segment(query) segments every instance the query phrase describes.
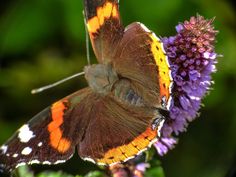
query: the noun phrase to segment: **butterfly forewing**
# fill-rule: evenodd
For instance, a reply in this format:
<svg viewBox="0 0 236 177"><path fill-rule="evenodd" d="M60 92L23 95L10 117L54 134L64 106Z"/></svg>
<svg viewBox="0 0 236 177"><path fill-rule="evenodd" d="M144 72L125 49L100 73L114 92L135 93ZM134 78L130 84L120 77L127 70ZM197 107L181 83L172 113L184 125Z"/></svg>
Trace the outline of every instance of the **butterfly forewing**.
<svg viewBox="0 0 236 177"><path fill-rule="evenodd" d="M120 40L123 34L124 29L121 23L118 6L118 0L84 0L85 12L86 22L88 30L92 44L94 52L97 58L100 63L108 63L111 61L111 57L115 48L116 48L117 44Z"/></svg>
<svg viewBox="0 0 236 177"><path fill-rule="evenodd" d="M38 163L43 164L53 164L65 162L68 159L73 155L75 146L84 130L77 124L82 124L86 125L86 119L81 120L81 115L77 113L80 104L86 96L90 94L90 89L83 89L55 103L38 114L27 123L22 126L5 144L1 146L0 151L0 168L4 169L8 171L13 169L21 165L28 164Z"/></svg>

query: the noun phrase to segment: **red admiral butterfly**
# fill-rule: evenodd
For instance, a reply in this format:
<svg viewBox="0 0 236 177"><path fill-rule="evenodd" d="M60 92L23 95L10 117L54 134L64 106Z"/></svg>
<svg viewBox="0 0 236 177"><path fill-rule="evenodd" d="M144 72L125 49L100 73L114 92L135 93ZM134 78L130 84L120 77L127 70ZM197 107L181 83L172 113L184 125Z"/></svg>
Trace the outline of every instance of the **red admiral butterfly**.
<svg viewBox="0 0 236 177"><path fill-rule="evenodd" d="M44 110L31 119L28 123L22 126L0 149L0 168L8 170L12 170L21 165L37 163L46 164L55 164L64 162L72 157L76 147L80 157L85 160L91 161L100 165L110 165L123 162L134 157L142 152L152 145L159 138L164 116L163 112L167 111L169 107L170 98L170 89L172 82L168 61L161 42L155 35L142 24L137 22L131 24L124 28L121 22L118 7L118 0L84 0L86 23L94 51L99 63L85 67L85 74L89 87L80 90L71 95L64 98Z"/></svg>

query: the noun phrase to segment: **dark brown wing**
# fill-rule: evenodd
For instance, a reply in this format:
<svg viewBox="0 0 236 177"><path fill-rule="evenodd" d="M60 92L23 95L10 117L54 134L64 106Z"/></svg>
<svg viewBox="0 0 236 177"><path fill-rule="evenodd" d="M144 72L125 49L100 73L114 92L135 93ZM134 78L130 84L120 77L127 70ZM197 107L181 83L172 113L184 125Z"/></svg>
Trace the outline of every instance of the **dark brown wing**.
<svg viewBox="0 0 236 177"><path fill-rule="evenodd" d="M118 102L111 96L101 96L94 94L86 98L86 102L90 102L91 106L90 112L85 116L90 120L87 129L86 127L86 132L81 140L78 144L78 150L79 154L84 160L88 160L99 164L100 165L109 165L125 161L132 158L144 150L157 140L158 131L150 128L151 121L155 118L156 112L150 108L144 107L137 107L123 103ZM90 100L93 100L92 104Z"/></svg>
<svg viewBox="0 0 236 177"><path fill-rule="evenodd" d="M28 164L38 163L43 164L53 164L60 163L64 162L70 158L74 153L75 146L78 142L80 138L85 130L86 124L88 124L88 120L83 114L83 110L80 110L78 105L82 103L84 98L91 93L90 89L86 88L75 93L53 104L51 107L47 108L33 118L26 124L21 127L5 144L0 147L0 171L3 170L10 171L15 168L21 165ZM85 117L85 119L81 119L81 117ZM89 111L89 106L86 110Z"/></svg>
<svg viewBox="0 0 236 177"><path fill-rule="evenodd" d="M85 88L57 102L37 115L26 124L21 127L5 144L0 147L0 170L6 170L10 171L21 165L37 163L44 164L53 164L62 163L69 159L74 153L74 149L77 144L79 154L83 159L92 161L102 165L110 165L116 163L125 161L133 157L143 151L157 140L158 132L160 131L160 127L154 130L150 126L153 119L157 117L157 113L155 109L144 107L137 107L131 104L120 102L111 93L106 96L92 92L90 88Z"/></svg>
<svg viewBox="0 0 236 177"><path fill-rule="evenodd" d="M139 23L132 23L126 28L122 39L116 49L116 53L113 57L112 63L115 70L120 76L130 79L135 86L136 87L132 89L140 96L154 107L159 107L161 103L161 100L163 100L167 103L170 97L170 90L172 79L170 73L169 64L164 50L163 45L159 38L157 38L155 34L149 30L143 24Z"/></svg>
<svg viewBox="0 0 236 177"><path fill-rule="evenodd" d="M170 100L170 91L172 80L170 73L169 64L161 41L157 38L155 34L149 30L142 23L133 23L124 29L121 23L118 7L118 0L84 0L85 12L87 26L94 51L99 62L105 64L112 63L117 73L123 77L131 79L136 88L132 88L143 98L154 106L160 106L162 99L163 101L163 106L168 107Z"/></svg>
<svg viewBox="0 0 236 177"><path fill-rule="evenodd" d="M111 59L112 54L118 42L121 38L123 34L124 29L121 23L120 18L118 7L118 0L84 0L85 16L88 30L92 44L94 52L100 64L101 63L109 63Z"/></svg>

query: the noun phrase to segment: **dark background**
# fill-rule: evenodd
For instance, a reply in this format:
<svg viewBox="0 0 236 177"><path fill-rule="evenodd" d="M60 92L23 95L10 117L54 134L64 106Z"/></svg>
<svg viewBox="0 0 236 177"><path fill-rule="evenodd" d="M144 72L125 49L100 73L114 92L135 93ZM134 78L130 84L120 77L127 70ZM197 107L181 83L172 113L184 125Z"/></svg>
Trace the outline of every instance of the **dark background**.
<svg viewBox="0 0 236 177"><path fill-rule="evenodd" d="M81 77L69 81L57 87L36 95L31 95L30 90L53 82L65 77L81 71L86 63L85 32L82 11L82 0L0 0L0 144L10 137L15 130L41 110L57 100L77 90L86 86L85 79ZM179 144L165 156L161 160L166 177L189 177L216 177L231 176L236 169L236 30L236 17L234 1L212 0L140 0L120 0L120 7L123 23L127 25L134 21L142 22L159 36L168 36L175 35L175 25L198 13L208 18L216 17L214 25L220 31L217 37L216 52L225 56L218 59L219 63L217 64L218 72L213 75L215 83L209 95L205 98L200 117L190 124L187 132L180 135ZM35 166L35 170L53 169L57 170L61 169L72 174L82 174L96 168L94 165L80 161L77 155L67 163L53 167L49 166L43 167ZM91 49L92 63L96 62Z"/></svg>

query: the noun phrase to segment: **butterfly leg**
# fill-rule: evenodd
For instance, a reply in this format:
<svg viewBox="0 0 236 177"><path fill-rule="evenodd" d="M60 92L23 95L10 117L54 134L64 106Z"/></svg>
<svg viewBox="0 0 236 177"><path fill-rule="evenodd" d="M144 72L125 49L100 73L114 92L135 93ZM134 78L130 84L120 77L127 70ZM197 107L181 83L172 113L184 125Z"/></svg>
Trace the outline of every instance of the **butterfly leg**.
<svg viewBox="0 0 236 177"><path fill-rule="evenodd" d="M162 122L163 122L167 119L169 118L169 111L165 109L158 108L158 113L155 119L154 118L151 124L152 130L158 129L158 128Z"/></svg>
<svg viewBox="0 0 236 177"><path fill-rule="evenodd" d="M157 115L159 116L153 120L151 125L152 129L153 130L158 129L158 127L163 120L165 120L165 117L161 115Z"/></svg>

